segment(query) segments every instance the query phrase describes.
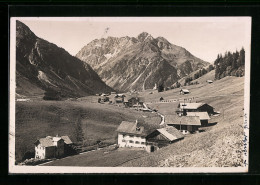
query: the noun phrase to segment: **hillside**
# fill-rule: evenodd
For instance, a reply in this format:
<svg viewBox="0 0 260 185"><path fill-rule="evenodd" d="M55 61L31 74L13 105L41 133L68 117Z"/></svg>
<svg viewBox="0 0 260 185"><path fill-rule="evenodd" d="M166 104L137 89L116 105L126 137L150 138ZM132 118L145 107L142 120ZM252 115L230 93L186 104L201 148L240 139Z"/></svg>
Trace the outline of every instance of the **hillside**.
<svg viewBox="0 0 260 185"><path fill-rule="evenodd" d="M16 25L16 92L18 96L42 96L46 90L52 89L51 90L61 93L61 97L68 97L83 96L93 94L100 92L111 91L112 89L106 85L89 65L72 56L65 50L36 36L26 25L17 20Z"/></svg>
<svg viewBox="0 0 260 185"><path fill-rule="evenodd" d="M198 133L187 137L181 141L170 145L146 156L141 158L132 160L123 164L122 166L141 167L157 167L161 166L170 167L225 167L243 166L243 118L244 110L243 112L244 95L243 91L244 85L244 78L230 77L226 77L211 84L206 84L208 83L190 86L191 94L185 95L179 95L179 88L161 93L156 93L150 94L147 92L143 95L147 96L147 100L152 102L162 97L165 99L187 99L195 97L195 101L208 103L215 108L215 111L220 111L220 116L211 118L210 122L211 126L204 128L205 132ZM177 103L150 103L149 106L157 107L162 112L174 108Z"/></svg>
<svg viewBox="0 0 260 185"><path fill-rule="evenodd" d="M158 85L163 83L167 86L171 85L181 78L196 70L208 65L208 63L194 56L184 48L172 44L162 37L154 38L149 34L144 32L135 37L123 37L119 38L115 37L111 37L94 40L85 46L75 56L89 64L99 75L104 82L108 85L119 91L139 90L152 89L156 83Z"/></svg>

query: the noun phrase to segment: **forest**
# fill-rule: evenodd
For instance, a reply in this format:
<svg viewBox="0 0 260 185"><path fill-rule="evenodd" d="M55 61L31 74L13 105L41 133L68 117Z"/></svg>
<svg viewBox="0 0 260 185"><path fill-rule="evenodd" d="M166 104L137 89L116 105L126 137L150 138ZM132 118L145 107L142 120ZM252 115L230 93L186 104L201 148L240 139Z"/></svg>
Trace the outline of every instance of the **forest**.
<svg viewBox="0 0 260 185"><path fill-rule="evenodd" d="M215 79L219 79L223 78L227 76L235 76L240 77L244 76L245 66L245 51L243 47L239 52L237 51L233 53L227 51L223 57L222 54L218 54L217 58L214 62L215 68Z"/></svg>

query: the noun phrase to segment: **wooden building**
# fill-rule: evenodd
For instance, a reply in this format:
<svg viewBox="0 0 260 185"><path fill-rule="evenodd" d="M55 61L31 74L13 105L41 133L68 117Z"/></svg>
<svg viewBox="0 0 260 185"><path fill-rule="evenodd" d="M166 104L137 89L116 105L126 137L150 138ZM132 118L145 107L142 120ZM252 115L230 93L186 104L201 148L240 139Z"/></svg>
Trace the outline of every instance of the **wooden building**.
<svg viewBox="0 0 260 185"><path fill-rule="evenodd" d="M165 115L165 123L169 126L173 126L177 129L179 130L184 134L188 133L192 133L196 131L198 131L199 127L201 127L201 124L199 116L187 116L169 115Z"/></svg>
<svg viewBox="0 0 260 185"><path fill-rule="evenodd" d="M168 145L169 144L184 138L184 135L179 132L176 128L171 126L166 126L168 127L161 128L154 131L148 135L146 137L147 145L155 146L154 147L150 147L150 151L156 150L155 149L156 147L160 148Z"/></svg>
<svg viewBox="0 0 260 185"><path fill-rule="evenodd" d="M187 89L181 89L180 92L180 94L184 95L185 94L189 94L191 92Z"/></svg>
<svg viewBox="0 0 260 185"><path fill-rule="evenodd" d="M126 96L124 99L124 105L127 107L132 107L143 108L144 98L142 97L138 97Z"/></svg>
<svg viewBox="0 0 260 185"><path fill-rule="evenodd" d="M117 103L123 103L124 101L125 95L123 94L116 94L114 97L114 102Z"/></svg>
<svg viewBox="0 0 260 185"><path fill-rule="evenodd" d="M178 106L180 113L186 114L186 112L207 112L209 115L214 114L214 108L211 106L205 103L180 103Z"/></svg>
<svg viewBox="0 0 260 185"><path fill-rule="evenodd" d="M207 112L187 112L187 115L185 116L199 116L200 121L202 126L207 126L208 125L208 121L210 118Z"/></svg>

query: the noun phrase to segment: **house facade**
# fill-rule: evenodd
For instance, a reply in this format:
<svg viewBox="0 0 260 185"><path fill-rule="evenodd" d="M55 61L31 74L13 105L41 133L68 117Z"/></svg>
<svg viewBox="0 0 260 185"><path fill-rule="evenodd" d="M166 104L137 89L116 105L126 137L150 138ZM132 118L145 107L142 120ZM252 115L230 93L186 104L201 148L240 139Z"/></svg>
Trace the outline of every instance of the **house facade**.
<svg viewBox="0 0 260 185"><path fill-rule="evenodd" d="M47 138L42 138L37 140L34 144L35 144L35 158L38 159L42 159L55 158L64 156L65 152L65 149L66 145L65 140L61 137L64 137L68 142L68 138L70 140L67 136L57 137L59 136L54 137L50 136L45 137ZM72 142L70 141L71 143L69 144L72 144Z"/></svg>
<svg viewBox="0 0 260 185"><path fill-rule="evenodd" d="M144 131L144 127L142 127L138 126L138 122L133 122L123 121L119 126L117 130L118 136L118 143L119 147L132 147L145 148L146 146L146 139L145 137L146 135Z"/></svg>

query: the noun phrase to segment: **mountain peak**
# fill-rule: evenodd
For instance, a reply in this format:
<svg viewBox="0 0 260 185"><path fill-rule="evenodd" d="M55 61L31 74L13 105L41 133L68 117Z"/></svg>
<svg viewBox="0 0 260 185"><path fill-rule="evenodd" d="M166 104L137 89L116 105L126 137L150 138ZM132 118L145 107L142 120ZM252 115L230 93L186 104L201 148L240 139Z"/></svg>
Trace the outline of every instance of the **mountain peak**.
<svg viewBox="0 0 260 185"><path fill-rule="evenodd" d="M150 39L154 39L153 38L150 34L146 32L141 32L143 33L140 33L137 37L138 40L142 42L148 38Z"/></svg>
<svg viewBox="0 0 260 185"><path fill-rule="evenodd" d="M26 36L27 37L36 37L36 36L30 29L30 28L20 21L17 20L16 23L16 33L18 38L22 37L22 38Z"/></svg>

